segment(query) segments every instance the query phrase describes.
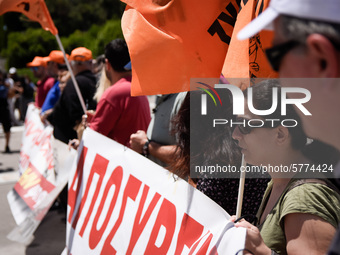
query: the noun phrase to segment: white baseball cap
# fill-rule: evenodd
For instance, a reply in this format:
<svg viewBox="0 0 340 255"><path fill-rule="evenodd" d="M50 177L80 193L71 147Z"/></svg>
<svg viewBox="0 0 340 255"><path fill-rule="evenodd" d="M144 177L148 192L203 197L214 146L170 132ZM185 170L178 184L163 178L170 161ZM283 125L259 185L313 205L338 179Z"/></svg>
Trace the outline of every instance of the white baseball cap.
<svg viewBox="0 0 340 255"><path fill-rule="evenodd" d="M9 70L9 74L15 74L17 71L15 67L11 67Z"/></svg>
<svg viewBox="0 0 340 255"><path fill-rule="evenodd" d="M339 0L271 0L268 8L255 19L247 25L238 33L237 37L239 40L243 40L253 36L262 30L273 30L273 22L278 16L282 14L306 19L317 20L335 23L340 23L340 4Z"/></svg>

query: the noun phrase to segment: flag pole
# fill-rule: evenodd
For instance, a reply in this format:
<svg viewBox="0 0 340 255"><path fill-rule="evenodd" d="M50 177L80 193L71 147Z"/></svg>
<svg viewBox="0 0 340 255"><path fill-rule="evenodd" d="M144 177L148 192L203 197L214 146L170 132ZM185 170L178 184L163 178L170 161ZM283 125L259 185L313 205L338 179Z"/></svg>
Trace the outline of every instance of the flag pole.
<svg viewBox="0 0 340 255"><path fill-rule="evenodd" d="M80 102L83 110L85 115L86 113L86 108L85 103L84 101L81 93L77 82L75 78L74 74L67 58L66 55L65 51L59 36L57 33L55 36L60 49L63 53L66 65L70 73L72 81Z"/></svg>
<svg viewBox="0 0 340 255"><path fill-rule="evenodd" d="M242 206L244 193L245 175L246 175L245 171L240 171L240 175L239 186L238 196L236 212L236 217L237 219L241 217ZM241 169L243 169L244 170L246 166L246 163L244 159L244 155L242 153L242 160Z"/></svg>

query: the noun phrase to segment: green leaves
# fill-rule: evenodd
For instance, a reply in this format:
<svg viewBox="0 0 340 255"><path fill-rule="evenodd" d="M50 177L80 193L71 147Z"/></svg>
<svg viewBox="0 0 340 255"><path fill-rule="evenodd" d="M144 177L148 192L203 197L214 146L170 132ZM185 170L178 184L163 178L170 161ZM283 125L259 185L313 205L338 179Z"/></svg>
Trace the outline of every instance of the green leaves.
<svg viewBox="0 0 340 255"><path fill-rule="evenodd" d="M47 56L52 50L59 49L55 38L51 33L39 28L34 29L30 28L22 32L13 32L9 34L6 48L1 51L1 55L7 58L7 67L14 66L18 68L24 68L28 62L32 61L35 56ZM70 54L73 49L77 47L83 46L92 50L94 57L103 54L105 45L112 40L118 38L123 38L120 19L114 19L106 22L104 26L92 25L88 31L83 31L77 30L67 37L62 37L61 40L66 52Z"/></svg>
<svg viewBox="0 0 340 255"><path fill-rule="evenodd" d="M8 38L7 49L3 50L1 54L8 58L7 65L8 67L13 66L18 67L16 68L26 67L26 64L31 61L36 56L45 56L49 54L49 49L57 48L57 43L54 36L50 33L40 28L38 29L29 29L24 32L13 32L9 34Z"/></svg>
<svg viewBox="0 0 340 255"><path fill-rule="evenodd" d="M50 12L52 18L58 30L66 52L69 53L76 47L83 46L92 50L94 57L104 53L104 47L110 41L119 37L123 38L120 21L125 5L118 0L45 0L47 6ZM43 30L37 22L32 22L23 15L13 12L3 14L0 21L1 26L0 55L7 58L7 67L14 66L18 68L24 67L36 56L47 56L51 50L59 49L55 37L50 33Z"/></svg>

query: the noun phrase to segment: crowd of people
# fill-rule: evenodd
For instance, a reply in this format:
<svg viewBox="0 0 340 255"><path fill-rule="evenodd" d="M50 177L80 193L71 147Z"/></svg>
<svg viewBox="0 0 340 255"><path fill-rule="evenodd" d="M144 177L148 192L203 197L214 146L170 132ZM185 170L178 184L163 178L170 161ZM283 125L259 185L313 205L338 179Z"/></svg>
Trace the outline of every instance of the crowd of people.
<svg viewBox="0 0 340 255"><path fill-rule="evenodd" d="M2 124L3 130L5 134L5 144L4 153L11 153L10 146L9 147L10 139L10 130L12 126L21 126L24 120L29 102L30 103L34 101L34 94L36 87L34 83L30 80L28 76L18 76L16 67L11 67L7 73L0 70L0 98L1 102L0 109L0 123Z"/></svg>
<svg viewBox="0 0 340 255"><path fill-rule="evenodd" d="M338 129L340 101L340 87L337 80L340 76L340 4L335 0L318 1L314 0L271 0L268 8L239 33L239 39L248 39L263 30L274 30L273 46L265 51L273 70L279 73L280 79L269 79L253 85L252 104L256 110L270 110L274 100L273 91L277 91L277 109L265 117L277 121L271 125L259 125L264 121L264 116L254 114L246 103L244 114L234 116L232 111L233 101L231 94L224 94L223 101L227 103L220 113L217 109L212 117L204 117L200 112L202 90L163 95L158 95L155 106L150 112L150 104L146 96L131 97L131 64L127 43L122 39L116 39L105 45L104 54L94 59L90 50L84 47L75 48L67 57L86 108L85 112L75 85L66 66L64 55L61 51L54 50L46 57L36 56L28 65L38 80L36 87L26 78L17 77L15 68L9 69L9 76L0 71L0 118L6 137L5 152L9 152L10 126L18 124L12 112L18 100L20 118L23 122L28 103L34 102L35 106L41 109L41 122L53 124L55 138L78 149L84 128L90 128L141 154L180 177L215 201L231 215L235 214L238 192L238 179L233 176L210 176L203 174L193 178L190 173L195 165L209 165L213 164L241 166L242 154L247 164L255 166L276 166L324 164L335 167L332 175L304 175L299 172L273 172L261 177L256 176L246 181L242 218L230 217L237 227L247 228L245 248L242 254L340 254L340 181L339 157L340 141ZM304 88L311 92L311 99L307 105L313 116L306 116L291 104L287 104L286 114L282 115L282 88L295 86ZM228 117L238 123L248 123L248 125L218 126L212 133L203 125L220 116ZM290 127L282 124L283 118L297 120L297 125ZM285 78L307 78L302 82L293 83Z"/></svg>

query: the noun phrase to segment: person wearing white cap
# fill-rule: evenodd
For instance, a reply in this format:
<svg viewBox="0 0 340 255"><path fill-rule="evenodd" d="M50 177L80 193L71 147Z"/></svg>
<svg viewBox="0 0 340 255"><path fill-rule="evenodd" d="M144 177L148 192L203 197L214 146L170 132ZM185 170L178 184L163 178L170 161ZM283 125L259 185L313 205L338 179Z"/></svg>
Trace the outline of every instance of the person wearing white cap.
<svg viewBox="0 0 340 255"><path fill-rule="evenodd" d="M281 80L282 86L296 86L303 87L309 90L311 94L311 99L306 105L313 116L306 116L300 113L304 128L307 135L329 144L340 150L340 137L339 132L340 118L338 112L340 108L340 86L339 82L340 72L340 2L336 0L293 0L272 0L266 10L238 33L238 39L242 40L253 36L262 30L274 30L273 47L266 50L267 57L274 70L278 71L281 78L311 78L302 82L285 82L288 80ZM340 254L340 235L338 231L327 254ZM340 163L335 168L335 175L338 179L340 175ZM303 230L295 235L295 241L303 235ZM327 251L314 251L323 254ZM320 236L321 229L315 235ZM316 243L320 242L319 238Z"/></svg>

